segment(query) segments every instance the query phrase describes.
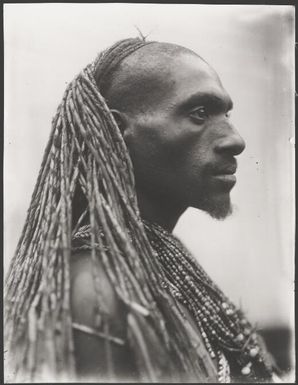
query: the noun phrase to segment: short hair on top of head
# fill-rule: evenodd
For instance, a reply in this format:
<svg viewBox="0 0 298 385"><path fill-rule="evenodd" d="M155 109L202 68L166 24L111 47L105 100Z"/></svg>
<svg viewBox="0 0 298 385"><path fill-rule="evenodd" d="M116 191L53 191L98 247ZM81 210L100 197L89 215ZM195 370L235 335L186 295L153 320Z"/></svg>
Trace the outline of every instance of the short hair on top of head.
<svg viewBox="0 0 298 385"><path fill-rule="evenodd" d="M110 66L108 71L101 72L101 80L95 75L97 83L110 108L113 108L130 113L142 112L148 108L153 102L158 100L158 96L166 81L165 73L168 72L169 62L176 59L183 54L195 56L204 61L198 54L189 49L179 45L165 42L149 41L138 39L127 39L119 42L117 47L110 52L115 59L112 66ZM127 49L126 44L133 44L134 45Z"/></svg>

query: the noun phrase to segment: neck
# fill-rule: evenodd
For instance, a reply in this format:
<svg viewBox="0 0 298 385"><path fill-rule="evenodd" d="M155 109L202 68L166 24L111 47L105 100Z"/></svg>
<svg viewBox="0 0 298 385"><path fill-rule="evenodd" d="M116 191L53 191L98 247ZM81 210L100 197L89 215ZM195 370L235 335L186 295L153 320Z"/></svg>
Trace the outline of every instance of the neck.
<svg viewBox="0 0 298 385"><path fill-rule="evenodd" d="M169 201L149 196L143 193L137 192L138 199L138 203L140 211L141 217L145 220L155 223L159 225L168 231L172 232L177 223L178 220L183 213L186 209L186 207L179 206L179 205Z"/></svg>

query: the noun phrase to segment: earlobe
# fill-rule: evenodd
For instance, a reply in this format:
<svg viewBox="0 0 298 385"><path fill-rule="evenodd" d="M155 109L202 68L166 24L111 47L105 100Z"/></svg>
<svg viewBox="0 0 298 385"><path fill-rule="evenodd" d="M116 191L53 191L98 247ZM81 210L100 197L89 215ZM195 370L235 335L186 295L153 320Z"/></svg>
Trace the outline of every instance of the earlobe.
<svg viewBox="0 0 298 385"><path fill-rule="evenodd" d="M124 137L126 131L128 127L128 119L126 115L126 114L114 109L112 109L110 110L121 132Z"/></svg>

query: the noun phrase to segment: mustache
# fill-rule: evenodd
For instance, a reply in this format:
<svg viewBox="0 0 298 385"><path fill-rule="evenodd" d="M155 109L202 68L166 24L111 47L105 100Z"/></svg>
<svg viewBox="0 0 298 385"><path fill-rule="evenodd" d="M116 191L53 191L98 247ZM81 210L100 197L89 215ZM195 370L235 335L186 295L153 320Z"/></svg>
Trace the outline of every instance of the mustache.
<svg viewBox="0 0 298 385"><path fill-rule="evenodd" d="M207 167L206 166L206 170L209 174L216 175L231 175L235 173L237 169L237 159L233 158L229 160L222 160L219 162L211 164Z"/></svg>

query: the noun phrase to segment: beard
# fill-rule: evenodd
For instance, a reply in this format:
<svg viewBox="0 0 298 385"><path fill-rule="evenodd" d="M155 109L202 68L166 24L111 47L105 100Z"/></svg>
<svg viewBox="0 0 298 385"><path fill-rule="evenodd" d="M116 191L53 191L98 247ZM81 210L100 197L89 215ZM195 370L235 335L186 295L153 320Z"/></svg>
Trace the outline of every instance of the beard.
<svg viewBox="0 0 298 385"><path fill-rule="evenodd" d="M204 211L209 214L212 218L214 218L218 220L223 220L232 214L233 210L233 207L231 203L230 195L228 194L217 194L219 195L209 196L205 197L202 199L198 208Z"/></svg>

